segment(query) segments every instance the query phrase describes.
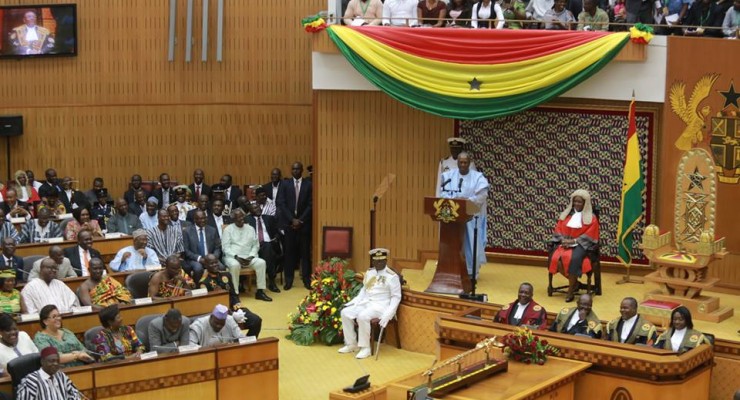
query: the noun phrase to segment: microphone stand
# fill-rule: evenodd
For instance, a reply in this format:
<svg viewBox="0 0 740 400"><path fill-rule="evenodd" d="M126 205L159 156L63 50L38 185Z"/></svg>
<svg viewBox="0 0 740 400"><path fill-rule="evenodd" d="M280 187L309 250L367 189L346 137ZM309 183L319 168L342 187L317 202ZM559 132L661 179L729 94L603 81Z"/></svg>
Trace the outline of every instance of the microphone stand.
<svg viewBox="0 0 740 400"><path fill-rule="evenodd" d="M370 212L370 249L375 249L376 223L376 206L379 199L377 195L373 197L372 202L372 206Z"/></svg>
<svg viewBox="0 0 740 400"><path fill-rule="evenodd" d="M462 299L477 301L482 302L487 302L488 298L486 294L476 294L477 276L477 266L478 234L478 218L477 214L474 218L475 222L473 240L472 268L471 287L472 290L471 293L461 293L459 297Z"/></svg>

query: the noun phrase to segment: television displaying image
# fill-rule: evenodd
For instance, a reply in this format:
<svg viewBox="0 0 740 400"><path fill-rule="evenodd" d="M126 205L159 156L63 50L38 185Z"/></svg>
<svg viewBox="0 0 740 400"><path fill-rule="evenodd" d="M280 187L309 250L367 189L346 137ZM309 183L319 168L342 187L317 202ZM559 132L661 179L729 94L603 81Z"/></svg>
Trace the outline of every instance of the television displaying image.
<svg viewBox="0 0 740 400"><path fill-rule="evenodd" d="M17 58L47 56L77 56L76 4L54 4L52 5L0 6L0 32L2 36L0 43L0 58Z"/></svg>

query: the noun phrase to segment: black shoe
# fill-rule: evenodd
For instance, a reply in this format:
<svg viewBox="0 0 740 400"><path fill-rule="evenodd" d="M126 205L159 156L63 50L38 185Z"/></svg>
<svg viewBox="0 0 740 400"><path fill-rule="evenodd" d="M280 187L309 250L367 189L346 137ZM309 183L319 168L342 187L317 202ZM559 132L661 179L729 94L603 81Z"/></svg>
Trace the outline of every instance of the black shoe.
<svg viewBox="0 0 740 400"><path fill-rule="evenodd" d="M311 288L310 284L306 283L304 283L304 288L310 291L311 289Z"/></svg>
<svg viewBox="0 0 740 400"><path fill-rule="evenodd" d="M285 285L284 283L283 290L287 291L291 289L292 288L292 284L290 283L286 283Z"/></svg>
<svg viewBox="0 0 740 400"><path fill-rule="evenodd" d="M256 291L255 299L264 301L271 302L272 300L272 298L271 298L264 293L264 290L260 289Z"/></svg>
<svg viewBox="0 0 740 400"><path fill-rule="evenodd" d="M269 284L268 285L268 289L272 292L276 293L280 293L281 292L280 290L274 282Z"/></svg>

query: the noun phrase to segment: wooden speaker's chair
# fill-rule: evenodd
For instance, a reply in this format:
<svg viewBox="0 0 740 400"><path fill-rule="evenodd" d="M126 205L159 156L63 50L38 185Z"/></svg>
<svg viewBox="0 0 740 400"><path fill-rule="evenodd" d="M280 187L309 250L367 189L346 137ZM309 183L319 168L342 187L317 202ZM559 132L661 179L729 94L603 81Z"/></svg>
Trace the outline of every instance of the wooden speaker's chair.
<svg viewBox="0 0 740 400"><path fill-rule="evenodd" d="M600 249L600 244L598 243L593 247L586 251L586 256L590 261L592 269L586 275L586 282L579 280L575 288L574 295L584 291L589 294L598 295L602 294L601 278ZM550 297L555 293L561 293L566 294L569 287L568 285L558 286L553 286L553 274L548 271L548 285L547 292ZM548 267L555 248L558 244L551 241L546 242L548 254ZM592 206L593 215L599 220L600 214L600 208L594 203ZM569 266L563 266L564 269ZM592 286L592 280L594 283Z"/></svg>
<svg viewBox="0 0 740 400"><path fill-rule="evenodd" d="M337 257L345 259L351 258L352 254L352 245L353 227L344 227L324 226L322 232L322 259Z"/></svg>

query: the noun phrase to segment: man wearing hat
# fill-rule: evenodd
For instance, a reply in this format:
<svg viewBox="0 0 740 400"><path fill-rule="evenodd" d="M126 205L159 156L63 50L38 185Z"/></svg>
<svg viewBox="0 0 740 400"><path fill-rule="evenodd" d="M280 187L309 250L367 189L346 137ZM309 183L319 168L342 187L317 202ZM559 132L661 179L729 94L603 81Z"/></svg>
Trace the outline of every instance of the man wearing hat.
<svg viewBox="0 0 740 400"><path fill-rule="evenodd" d="M91 211L91 219L97 220L100 228L104 230L108 229L107 225L108 221L112 216L113 208L108 202L108 192L107 188L101 188L94 190L97 197L97 201L93 205ZM126 204L126 209L128 208Z"/></svg>
<svg viewBox="0 0 740 400"><path fill-rule="evenodd" d="M228 312L228 308L225 305L217 304L210 315L199 318L190 325L190 345L194 344L203 347L213 347L223 344L236 342L240 337L244 337L241 332L237 323L234 319Z"/></svg>
<svg viewBox="0 0 740 400"><path fill-rule="evenodd" d="M153 249L148 247L148 240L147 231L143 229L138 229L132 232L133 240L133 245L124 247L118 251L115 257L109 264L112 271L120 272L136 270L142 270L148 268L157 267L161 266L157 253Z"/></svg>
<svg viewBox="0 0 740 400"><path fill-rule="evenodd" d="M129 213L129 206L124 198L117 198L114 204L116 212L107 220L107 229L109 233L117 232L129 235L134 231L142 228L141 222L138 216Z"/></svg>
<svg viewBox="0 0 740 400"><path fill-rule="evenodd" d="M191 197L191 192L187 185L179 185L174 188L176 199L174 204L177 208L179 212L179 216L178 217L181 221L185 221L187 216L188 212L196 208L197 207L187 200Z"/></svg>
<svg viewBox="0 0 740 400"><path fill-rule="evenodd" d="M357 296L346 304L341 313L345 346L339 349L339 353L350 353L359 350L356 358L361 359L371 356L370 341L370 321L375 318L380 318L380 326L385 328L395 314L401 299L401 284L398 276L394 271L387 267L388 249L378 248L370 251L371 267L364 276L362 288ZM355 320L357 322L359 334L355 332L354 325Z"/></svg>
<svg viewBox="0 0 740 400"><path fill-rule="evenodd" d="M159 201L156 197L152 196L147 200L145 208L145 212L141 213L139 217L141 224L143 229L150 229L156 227L158 223L158 217Z"/></svg>
<svg viewBox="0 0 740 400"><path fill-rule="evenodd" d="M442 174L453 169L458 168L457 161L458 155L462 152L464 147L467 143L466 139L459 137L451 137L447 139L450 151L450 156L446 158L441 159L438 166L437 181L436 189L441 188L443 182L441 179ZM470 168L476 171L475 163L471 162Z"/></svg>
<svg viewBox="0 0 740 400"><path fill-rule="evenodd" d="M64 372L60 371L60 358L58 350L52 345L41 350L40 354L41 360L41 368L31 373L24 377L17 389L16 400L34 400L38 399L51 400L77 400L82 398L81 394L74 384Z"/></svg>

